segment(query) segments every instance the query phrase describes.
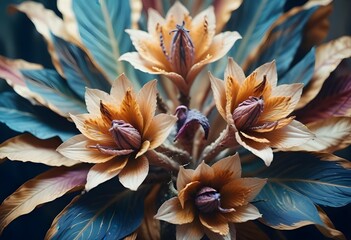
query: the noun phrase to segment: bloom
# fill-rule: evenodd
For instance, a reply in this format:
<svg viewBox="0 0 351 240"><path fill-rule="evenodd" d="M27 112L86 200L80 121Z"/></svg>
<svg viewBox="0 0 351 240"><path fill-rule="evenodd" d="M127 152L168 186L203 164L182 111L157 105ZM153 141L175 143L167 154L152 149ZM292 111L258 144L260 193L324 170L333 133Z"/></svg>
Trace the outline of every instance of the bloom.
<svg viewBox="0 0 351 240"><path fill-rule="evenodd" d="M176 2L169 10L165 19L153 9L148 10L148 32L137 30L126 30L130 36L134 46L138 52L134 52L126 53L120 57L120 60L128 61L136 68L142 71L155 74L162 74L172 80L182 93L187 95L194 80L201 69L207 64L216 61L225 55L233 45L237 39L241 38L237 32L225 32L215 35L216 27L215 16L213 7L210 7L200 13L192 19L188 11L180 2Z"/></svg>
<svg viewBox="0 0 351 240"><path fill-rule="evenodd" d="M102 91L95 89L87 89L85 97L86 102L89 113L78 115L71 115L71 117L77 127L82 134L73 137L59 146L57 150L62 154L67 157L78 161L95 164L90 170L87 179L86 189L88 190L113 177L119 174L119 180L125 187L136 190L143 181L148 173L149 167L149 163L147 158L144 153L159 146L166 138L178 118L165 114L159 114L154 116L156 108L156 80L149 82L142 88L138 94L135 94L130 81L122 74L114 82L111 89L110 95Z"/></svg>
<svg viewBox="0 0 351 240"><path fill-rule="evenodd" d="M277 86L277 76L275 62L268 63L263 65L258 68L246 78L241 68L236 64L232 58L229 58L227 67L224 76L224 81L216 78L210 73L211 84L217 109L221 115L235 132L235 138L238 143L250 151L264 160L267 166L269 166L273 158L272 148L288 148L300 145L313 138L313 134L301 123L295 120L293 116L288 116L294 109L300 98L302 92L303 84L298 83L294 84L286 84Z"/></svg>
<svg viewBox="0 0 351 240"><path fill-rule="evenodd" d="M223 159L210 166L202 162L195 170L180 168L177 181L178 196L170 199L163 204L159 209L156 218L162 220L175 224L178 224L177 229L177 239L182 239L186 237L193 239L201 239L205 233L211 239L221 239L225 236L235 233L235 227L232 223L240 223L262 217L257 208L250 203L260 191L266 182L266 179L252 178L241 178L241 169L240 160L237 154Z"/></svg>

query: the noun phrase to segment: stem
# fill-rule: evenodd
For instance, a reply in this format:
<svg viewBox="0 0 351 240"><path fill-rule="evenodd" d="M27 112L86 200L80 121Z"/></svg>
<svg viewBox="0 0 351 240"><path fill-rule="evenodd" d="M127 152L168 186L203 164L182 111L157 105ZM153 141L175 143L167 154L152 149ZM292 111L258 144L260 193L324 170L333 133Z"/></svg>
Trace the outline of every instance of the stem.
<svg viewBox="0 0 351 240"><path fill-rule="evenodd" d="M157 106L160 111L160 112L165 113L167 113L169 109L168 108L167 104L164 102L159 93L157 93Z"/></svg>
<svg viewBox="0 0 351 240"><path fill-rule="evenodd" d="M190 96L187 94L185 94L180 91L180 95L179 95L178 99L180 103L180 105L185 105L183 106L189 107L190 101Z"/></svg>
<svg viewBox="0 0 351 240"><path fill-rule="evenodd" d="M180 164L174 161L163 153L156 152L155 150L151 150L145 153L150 163L151 164L162 167L163 168L169 170L178 172Z"/></svg>
<svg viewBox="0 0 351 240"><path fill-rule="evenodd" d="M192 159L192 158L188 152L176 147L172 145L167 145L163 144L157 148L157 152L161 153L167 156L170 156L170 158L182 165L185 165L190 163Z"/></svg>

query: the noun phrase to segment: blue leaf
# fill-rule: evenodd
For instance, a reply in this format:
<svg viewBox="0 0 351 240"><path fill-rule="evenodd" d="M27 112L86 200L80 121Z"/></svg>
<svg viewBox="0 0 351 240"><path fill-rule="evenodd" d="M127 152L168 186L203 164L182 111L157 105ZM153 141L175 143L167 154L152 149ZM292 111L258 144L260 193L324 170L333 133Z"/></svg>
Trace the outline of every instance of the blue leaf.
<svg viewBox="0 0 351 240"><path fill-rule="evenodd" d="M34 106L28 101L26 99L22 98L13 92L2 92L0 95L0 122L4 123L11 129L21 133L28 132L41 139L47 139L58 135L63 141L75 135L77 131L73 123L68 122L66 119L59 116L42 107Z"/></svg>
<svg viewBox="0 0 351 240"><path fill-rule="evenodd" d="M230 21L227 25L227 30L234 30L239 32L242 36L242 40L235 44L233 48L230 52L230 54L240 65L246 59L254 47L258 45L262 40L262 38L266 32L271 26L276 19L282 14L284 10L285 0L264 0L260 1L254 0L245 0L239 8L234 12L232 17Z"/></svg>
<svg viewBox="0 0 351 240"><path fill-rule="evenodd" d="M351 203L351 169L346 169L334 161L323 161L312 155L307 153L291 153L287 154L280 154L276 155L272 165L259 173L258 176L268 178L269 185L274 183L276 192L274 193L284 199L284 192L297 192L302 195L307 197L313 202L320 205L335 207L340 207L345 205Z"/></svg>
<svg viewBox="0 0 351 240"><path fill-rule="evenodd" d="M99 4L87 4L85 0L75 0L72 7L75 15L80 35L84 44L94 57L97 62L106 73L110 80L113 80L122 73L125 73L131 79L135 78L135 70L126 62L119 62L118 59L122 54L132 50L133 48L131 41L125 30L131 28L131 12L130 1L119 1L103 0L99 1Z"/></svg>
<svg viewBox="0 0 351 240"><path fill-rule="evenodd" d="M296 52L301 42L303 35L303 31L305 24L308 20L310 16L314 13L317 7L311 8L299 11L285 19L285 21L278 25L273 28L269 34L268 38L263 45L261 45L255 59L250 62L246 69L249 73L255 70L257 67L262 65L275 59L276 61L278 76L282 76L289 68L294 58Z"/></svg>
<svg viewBox="0 0 351 240"><path fill-rule="evenodd" d="M294 66L289 68L289 69L285 75L278 79L280 85L281 84L303 83L304 83L305 87L308 84L312 77L314 72L315 56L315 49L313 48Z"/></svg>
<svg viewBox="0 0 351 240"><path fill-rule="evenodd" d="M91 239L122 239L135 231L142 221L144 212L144 199L147 192L145 187L140 188L137 192L121 189L117 183L111 184L110 182L100 187L96 188L73 201L59 216L54 222L48 233L51 239L82 239L86 240Z"/></svg>
<svg viewBox="0 0 351 240"><path fill-rule="evenodd" d="M37 93L45 99L49 104L54 106L54 111L57 110L60 114L64 116L68 116L68 113L76 114L86 112L86 108L84 103L69 87L65 79L62 78L56 71L52 70L44 69L38 70L21 70L21 72L24 76L26 80L26 84L28 88L32 91Z"/></svg>
<svg viewBox="0 0 351 240"><path fill-rule="evenodd" d="M81 48L58 37L54 35L51 35L61 64L68 84L75 93L82 99L84 99L85 91L85 87L94 88L109 92L111 85L105 77L96 67L85 52Z"/></svg>

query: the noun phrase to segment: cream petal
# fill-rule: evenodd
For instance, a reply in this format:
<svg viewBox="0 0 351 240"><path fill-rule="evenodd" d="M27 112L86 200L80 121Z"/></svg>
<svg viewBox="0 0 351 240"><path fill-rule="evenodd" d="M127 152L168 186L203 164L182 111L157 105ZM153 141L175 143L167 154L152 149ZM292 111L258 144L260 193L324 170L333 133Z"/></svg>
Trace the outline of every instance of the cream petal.
<svg viewBox="0 0 351 240"><path fill-rule="evenodd" d="M232 115L235 107L238 105L237 101L237 97L240 90L240 86L238 81L235 78L228 76L227 77L224 81L225 81L226 99L226 112L227 120L228 124L233 124L234 122Z"/></svg>
<svg viewBox="0 0 351 240"><path fill-rule="evenodd" d="M150 141L150 145L149 149L153 149L157 147L163 143L165 141L177 120L176 116L172 116L167 114L157 114L153 119L149 127L146 131L143 137L143 139L148 140Z"/></svg>
<svg viewBox="0 0 351 240"><path fill-rule="evenodd" d="M128 160L129 159L125 157L123 158L119 158L111 159L111 160L104 163L100 163L96 164L90 169L88 174L87 177L87 182L85 186L86 191L89 191L102 183L103 183L109 180L119 174L120 172L126 164Z"/></svg>
<svg viewBox="0 0 351 240"><path fill-rule="evenodd" d="M73 137L69 139L60 145L57 149L57 151L66 157L77 161L89 163L102 163L107 161L113 158L115 156L111 155L103 154L97 150L88 148L87 146L92 145L96 145L96 142L94 142L88 139L82 134Z"/></svg>
<svg viewBox="0 0 351 240"><path fill-rule="evenodd" d="M224 75L224 82L230 76L235 79L235 80L239 82L240 86L244 81L245 79L245 75L242 69L233 59L234 58L229 57L228 60L228 64L225 70Z"/></svg>
<svg viewBox="0 0 351 240"><path fill-rule="evenodd" d="M135 159L129 159L127 164L126 165L119 174L119 180L123 186L130 189L134 191L136 191L145 179L148 173L149 169L149 163L147 158L143 156L140 157Z"/></svg>
<svg viewBox="0 0 351 240"><path fill-rule="evenodd" d="M203 161L195 170L193 174L193 181L199 181L203 183L204 184L208 183L206 182L211 182L215 175L214 170L208 165Z"/></svg>
<svg viewBox="0 0 351 240"><path fill-rule="evenodd" d="M177 190L179 191L183 189L189 182L191 182L193 176L194 170L192 169L186 169L182 166L180 166L177 178L177 183L176 181L177 186Z"/></svg>
<svg viewBox="0 0 351 240"><path fill-rule="evenodd" d="M215 2L215 6L216 24L216 32L220 32L226 24L232 15L232 12L238 8L241 4L243 0L221 0Z"/></svg>
<svg viewBox="0 0 351 240"><path fill-rule="evenodd" d="M245 222L250 220L254 220L262 217L258 210L255 206L251 204L247 204L247 205L240 207L236 208L236 211L234 212L224 214L228 221L236 223L240 223Z"/></svg>
<svg viewBox="0 0 351 240"><path fill-rule="evenodd" d="M153 80L144 85L142 89L140 91L137 96L137 101L140 109L141 115L142 113L144 123L143 126L144 130L148 128L156 111L157 103L156 98L157 90L156 88L157 80Z"/></svg>
<svg viewBox="0 0 351 240"><path fill-rule="evenodd" d="M211 82L211 87L216 106L218 111L223 118L224 119L226 119L226 110L225 112L226 106L226 97L224 83L223 81L215 77L209 72L209 78Z"/></svg>
<svg viewBox="0 0 351 240"><path fill-rule="evenodd" d="M265 184L267 180L258 178L240 178L232 181L226 184L222 187L220 191L221 195L221 201L222 207L227 209L232 208L236 209L238 207L247 204L254 199L261 190Z"/></svg>
<svg viewBox="0 0 351 240"><path fill-rule="evenodd" d="M140 30L136 30L128 29L129 30L125 30L130 36L131 39L134 46L138 52L141 57L147 61L151 62L154 65L160 68L164 68L168 70L170 70L169 62L168 61L165 54L164 54L161 45L160 47L160 42L159 37L155 39L148 33Z"/></svg>
<svg viewBox="0 0 351 240"><path fill-rule="evenodd" d="M203 226L207 228L213 232L218 233L221 235L226 235L229 233L229 229L228 220L220 213L215 213L217 212L210 214L200 214L199 216L200 222L201 222Z"/></svg>
<svg viewBox="0 0 351 240"><path fill-rule="evenodd" d="M118 76L116 80L114 80L110 91L110 95L115 99L114 105L119 106L121 103L127 91L128 90L133 89L133 86L129 79L122 73L122 74Z"/></svg>
<svg viewBox="0 0 351 240"><path fill-rule="evenodd" d="M241 164L240 159L238 154L234 154L236 155L229 156L218 161L214 164L213 163L212 167L216 175L225 176L229 175L226 173L230 173L230 178L233 179L240 178L241 176Z"/></svg>
<svg viewBox="0 0 351 240"><path fill-rule="evenodd" d="M103 91L96 89L94 89L86 88L85 96L85 100L88 112L93 115L96 116L100 116L100 101L106 102L110 102L113 100L112 99L109 94Z"/></svg>
<svg viewBox="0 0 351 240"><path fill-rule="evenodd" d="M206 52L207 52L210 46L215 35L216 26L214 10L212 6L208 7L208 8L196 15L192 21L191 28L189 33L192 39L194 46L196 46L195 55L195 59L199 59L200 55L201 56Z"/></svg>
<svg viewBox="0 0 351 240"><path fill-rule="evenodd" d="M148 20L147 27L148 31L151 35L159 37L158 35L157 28L158 25L163 25L165 24L165 20L159 13L159 12L151 8L149 8L148 11Z"/></svg>
<svg viewBox="0 0 351 240"><path fill-rule="evenodd" d="M199 224L192 222L194 223L191 223L179 225L176 226L176 239L179 240L200 240L204 236L204 232L202 230L202 226Z"/></svg>
<svg viewBox="0 0 351 240"><path fill-rule="evenodd" d="M140 157L141 156L146 152L149 150L150 146L150 142L147 140L143 142L141 147L136 156L136 158Z"/></svg>
<svg viewBox="0 0 351 240"><path fill-rule="evenodd" d="M273 61L269 63L266 63L257 68L254 72L257 72L256 78L260 81L262 81L265 75L272 87L276 87L277 85L277 72L276 65L275 61Z"/></svg>
<svg viewBox="0 0 351 240"><path fill-rule="evenodd" d="M272 147L286 149L284 148L289 148L301 145L314 138L315 136L306 126L299 122L295 120L293 120L290 124L280 129L278 129L274 131L261 134L269 140Z"/></svg>
<svg viewBox="0 0 351 240"><path fill-rule="evenodd" d="M252 152L254 154L259 157L265 162L266 166L269 166L271 163L273 159L273 152L272 150L267 144L261 143L256 142L249 139L247 139L240 137L239 133L237 131L235 134L235 137L238 143L248 150Z"/></svg>
<svg viewBox="0 0 351 240"><path fill-rule="evenodd" d="M185 16L189 15L189 11L178 1L176 1L172 6L167 13L166 17L166 21L169 21L173 19L176 23L181 24L184 19L184 15Z"/></svg>
<svg viewBox="0 0 351 240"><path fill-rule="evenodd" d="M156 213L155 218L161 220L174 224L184 224L188 223L193 222L194 218L194 210L192 204L187 204L183 209L177 197L173 197L162 204L158 210L157 215Z"/></svg>

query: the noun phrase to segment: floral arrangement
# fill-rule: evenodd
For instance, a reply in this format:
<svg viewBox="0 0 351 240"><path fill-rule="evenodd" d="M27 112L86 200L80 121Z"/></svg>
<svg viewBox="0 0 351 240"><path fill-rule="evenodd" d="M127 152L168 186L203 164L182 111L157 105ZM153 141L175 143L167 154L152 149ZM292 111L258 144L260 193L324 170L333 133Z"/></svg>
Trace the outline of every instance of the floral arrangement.
<svg viewBox="0 0 351 240"><path fill-rule="evenodd" d="M13 11L25 13L45 40L55 69L45 69L42 65L0 57L0 76L8 87L0 92L0 121L18 133L0 145L0 160L29 162L46 165L50 168L24 183L0 204L0 233L17 218L31 212L42 205L70 193L72 201L56 216L46 234L45 239L276 239L288 239L287 232L309 225L316 226L318 236L345 240L343 233L335 228L323 208L345 206L351 202L351 163L334 152L348 147L351 142L351 73L338 64L351 56L351 37L345 36L320 45L326 33L324 25L332 5L331 0L310 0L300 5L292 1L219 0L207 1L110 1L58 0L59 17L39 3L29 1L10 7Z"/></svg>

